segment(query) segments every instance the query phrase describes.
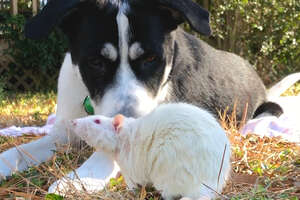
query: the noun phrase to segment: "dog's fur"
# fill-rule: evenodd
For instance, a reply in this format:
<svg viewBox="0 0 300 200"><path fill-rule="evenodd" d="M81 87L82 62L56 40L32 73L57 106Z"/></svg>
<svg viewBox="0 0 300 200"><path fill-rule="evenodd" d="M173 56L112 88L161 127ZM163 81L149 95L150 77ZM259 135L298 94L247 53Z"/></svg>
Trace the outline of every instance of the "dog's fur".
<svg viewBox="0 0 300 200"><path fill-rule="evenodd" d="M246 119L251 118L257 107L266 101L266 94L264 85L252 67L244 60L236 55L215 49L193 36L183 31L178 25L187 21L194 30L203 35L210 35L209 18L209 13L190 0L51 0L41 12L28 23L25 30L26 36L35 39L46 37L54 26L59 25L69 40L69 51L66 55L60 73L58 82L57 119L51 134L31 143L22 145L0 154L0 174L4 177L11 175L16 170L24 170L31 165L35 165L47 160L52 156L57 144L75 143L77 139L73 134L68 134L66 127L66 120L87 116L82 106L82 101L87 95L91 96L92 102L95 109L95 114L110 116L120 113L130 117L144 116L162 102L186 102L203 108L218 116L218 110L224 111L228 107L228 112L232 111L233 106L236 102L236 112L238 121L242 118L244 109L247 103L247 111ZM100 152L96 152L76 171L88 191L99 190L109 179L117 173L117 167L113 161ZM55 191L59 181L50 188L51 193ZM72 172L67 177L75 177Z"/></svg>
<svg viewBox="0 0 300 200"><path fill-rule="evenodd" d="M194 199L208 199L215 198L217 192L221 193L229 174L230 166L230 145L225 132L217 121L211 114L204 110L189 104L180 103L176 104L164 104L160 105L149 114L137 119L129 118L124 118L118 114L115 118L109 118L102 116L91 116L84 118L73 120L71 124L71 128L75 133L89 144L98 150L106 153L118 162L123 176L129 188L137 188L137 185L143 186L152 185L160 192L165 200L170 200L176 197L188 197Z"/></svg>

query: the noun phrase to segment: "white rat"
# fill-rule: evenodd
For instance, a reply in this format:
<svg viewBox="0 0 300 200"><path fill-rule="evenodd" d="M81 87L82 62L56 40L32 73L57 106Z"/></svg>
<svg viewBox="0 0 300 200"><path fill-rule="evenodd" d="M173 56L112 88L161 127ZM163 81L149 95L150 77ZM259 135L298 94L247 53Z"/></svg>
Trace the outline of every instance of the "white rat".
<svg viewBox="0 0 300 200"><path fill-rule="evenodd" d="M163 104L159 106L149 114L137 119L127 118L119 114L113 118L109 118L102 116L91 116L79 119L73 120L71 124L73 131L90 145L105 152L116 160L120 167L123 176L129 188L135 188L138 184L143 186L151 184L162 193L162 197L166 200L172 199L179 196L195 199L210 199L215 197L217 192L221 192L224 186L230 170L230 145L227 137L224 131L214 117L208 112L195 106L183 103Z"/></svg>

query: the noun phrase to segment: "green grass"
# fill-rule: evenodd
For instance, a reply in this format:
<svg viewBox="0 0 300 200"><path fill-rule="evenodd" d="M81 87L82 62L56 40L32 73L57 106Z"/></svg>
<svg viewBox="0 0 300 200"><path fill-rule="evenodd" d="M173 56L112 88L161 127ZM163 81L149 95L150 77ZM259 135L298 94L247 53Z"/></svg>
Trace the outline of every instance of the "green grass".
<svg viewBox="0 0 300 200"><path fill-rule="evenodd" d="M16 94L14 93L10 93L3 95L0 99L0 126L20 125L40 125L44 124L47 119L48 115L55 112L56 96L55 92L43 92L35 93L28 92L24 93L20 93Z"/></svg>

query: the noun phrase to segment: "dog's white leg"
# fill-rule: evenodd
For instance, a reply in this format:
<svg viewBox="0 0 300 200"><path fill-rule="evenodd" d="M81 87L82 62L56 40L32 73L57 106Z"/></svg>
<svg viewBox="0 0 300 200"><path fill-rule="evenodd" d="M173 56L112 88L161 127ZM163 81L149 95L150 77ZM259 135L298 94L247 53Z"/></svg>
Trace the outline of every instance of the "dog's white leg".
<svg viewBox="0 0 300 200"><path fill-rule="evenodd" d="M67 176L51 185L48 191L50 193L56 193L62 195L66 194L69 191L74 191L75 188L78 191L85 191L89 193L97 192L103 189L110 179L116 177L120 169L116 162L105 154L101 152L96 152L86 161L85 161L83 165L74 172L69 173Z"/></svg>
<svg viewBox="0 0 300 200"><path fill-rule="evenodd" d="M32 165L36 165L49 159L53 154L53 152L56 148L56 144L66 144L69 142L73 143L75 136L68 134L65 122L70 119L81 117L86 115L82 106L82 102L84 98L88 93L78 73L78 68L72 65L70 54L67 54L61 69L58 84L58 97L57 118L53 128L50 134L40 139L27 144L19 145L21 146L9 150L0 154L0 180L10 175L15 171L21 171L26 169Z"/></svg>
<svg viewBox="0 0 300 200"><path fill-rule="evenodd" d="M41 164L40 163L48 160L53 154L56 149L56 144L67 144L70 138L66 129L66 125L64 120L58 120L55 124L50 134L42 138L35 141L12 148L0 154L0 181L8 176L12 175L13 172L26 170L30 166Z"/></svg>
<svg viewBox="0 0 300 200"><path fill-rule="evenodd" d="M54 141L56 137L50 136L45 136L45 137L27 144L24 144L14 148L12 148L0 154L0 181L8 176L12 175L13 172L26 170L30 166L37 165L51 157L53 153L52 150L56 149ZM59 140L65 138L57 138L59 143Z"/></svg>

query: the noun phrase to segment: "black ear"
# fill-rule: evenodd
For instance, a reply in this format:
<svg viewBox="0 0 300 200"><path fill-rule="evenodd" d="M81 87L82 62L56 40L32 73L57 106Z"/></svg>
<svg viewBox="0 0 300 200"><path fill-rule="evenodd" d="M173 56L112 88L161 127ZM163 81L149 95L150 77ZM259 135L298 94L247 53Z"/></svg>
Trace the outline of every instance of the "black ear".
<svg viewBox="0 0 300 200"><path fill-rule="evenodd" d="M27 23L25 26L25 36L32 39L41 39L47 37L50 32L53 28L53 27L57 25L64 16L82 0L51 0L42 10L41 12L34 17L29 21Z"/></svg>
<svg viewBox="0 0 300 200"><path fill-rule="evenodd" d="M211 34L211 31L209 23L209 12L206 10L202 8L196 3L195 3L191 0L156 0L161 7L167 9L171 11L173 16L178 23L181 23L187 20L191 27L196 31L201 34L208 36Z"/></svg>

